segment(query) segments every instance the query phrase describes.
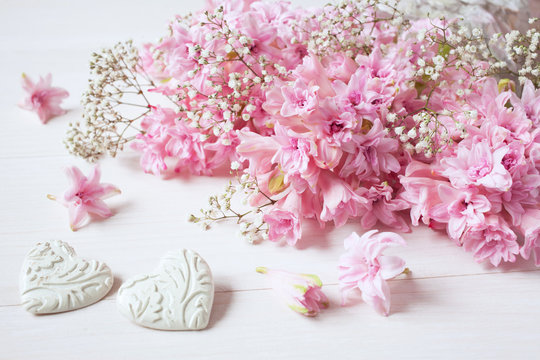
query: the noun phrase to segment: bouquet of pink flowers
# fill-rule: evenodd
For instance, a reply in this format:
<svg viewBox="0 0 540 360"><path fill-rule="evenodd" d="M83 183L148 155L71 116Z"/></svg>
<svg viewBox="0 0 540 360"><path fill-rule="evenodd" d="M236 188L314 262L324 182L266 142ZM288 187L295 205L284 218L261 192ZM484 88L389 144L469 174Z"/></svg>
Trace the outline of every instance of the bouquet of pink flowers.
<svg viewBox="0 0 540 360"><path fill-rule="evenodd" d="M494 266L534 254L540 266L540 63L538 59L540 35L532 18L529 32L488 35L453 18L407 20L389 0L347 0L311 10L292 7L289 3L246 0L216 0L208 2L205 10L186 17L176 17L169 26L169 33L158 42L136 49L129 41L95 54L91 62L93 77L84 98L85 122L71 126L66 142L72 153L93 161L106 152L113 156L128 143L141 153L140 163L144 171L159 175L171 169L210 176L217 168L230 167L239 184L229 183L224 194L210 197L210 208L190 218L208 228L213 221L229 218L237 219L243 235L252 241L265 239L295 244L302 236L302 222L313 218L323 227L332 220L337 227L357 218L366 231L380 224L404 232L421 222L435 229L446 229L450 238L480 261L489 260ZM235 193L246 194L251 210L238 211L232 199Z"/></svg>

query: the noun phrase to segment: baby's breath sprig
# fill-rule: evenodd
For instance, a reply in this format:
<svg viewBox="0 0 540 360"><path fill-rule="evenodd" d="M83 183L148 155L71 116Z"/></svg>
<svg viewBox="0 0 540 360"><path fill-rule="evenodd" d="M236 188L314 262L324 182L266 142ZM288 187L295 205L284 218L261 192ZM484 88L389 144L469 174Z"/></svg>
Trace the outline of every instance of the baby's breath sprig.
<svg viewBox="0 0 540 360"><path fill-rule="evenodd" d="M536 18L529 19L530 28L523 34L516 30L514 30L504 35L498 34L494 35L494 42L498 39L503 39L504 48L508 61L510 61L514 68L519 81L523 85L527 79L532 81L536 88L540 87L540 63L539 59L540 49L540 33L538 29L539 19Z"/></svg>
<svg viewBox="0 0 540 360"><path fill-rule="evenodd" d="M95 161L102 155L107 153L114 157L124 146L128 142L133 139L135 134L141 131L135 127L135 122L150 112L151 105L145 94L145 89L155 86L152 80L140 69L138 51L131 41L127 41L93 54L90 63L92 77L89 81L88 90L83 94L82 103L84 107L83 121L70 124L65 144L70 153L90 161Z"/></svg>
<svg viewBox="0 0 540 360"><path fill-rule="evenodd" d="M387 125L390 134L401 142L404 149L412 153L417 153L429 158L442 151L456 140L456 136L461 139L467 136L464 118L468 124L475 121L473 112L467 111L460 113L432 105L432 99L436 95L440 103L441 96L451 96L457 101L464 102L477 84L477 80L483 79L488 73L490 64L494 64L498 61L487 44L481 28L470 29L460 25L459 21L448 21L443 17L436 21L430 20L432 27L424 31L420 31L416 34L417 54L411 50L406 54L413 59L413 67L415 71L414 84L418 94L418 98L425 104L414 111L401 116L392 113L387 116ZM455 81L457 89L455 93L441 93L441 89L451 89L452 85L448 81ZM467 75L465 80L459 75L456 80L450 80L460 72ZM451 129L447 128L449 124L453 124Z"/></svg>
<svg viewBox="0 0 540 360"><path fill-rule="evenodd" d="M322 12L305 19L308 29L302 29L302 23L293 28L306 34L304 44L308 47L309 51L322 57L337 52L341 52L352 58L359 54L369 55L372 51L375 27L380 26L382 31L390 31L392 26L401 31L409 27L409 22L404 19L404 15L397 9L397 2L393 0L343 0L335 4L329 4L323 8ZM314 22L318 26L313 26Z"/></svg>
<svg viewBox="0 0 540 360"><path fill-rule="evenodd" d="M244 173L238 180L238 184L236 186L230 180L222 194L210 196L208 209L200 209L200 215L191 214L189 218L190 222L200 224L204 230L209 230L213 223L225 220L235 220L240 226L239 235L251 243L257 243L268 238L268 225L264 222L262 208L273 205L276 201L262 192L258 186L255 180L251 179L249 175ZM261 194L268 200L263 204L248 210L240 211L232 205L235 194L242 194L244 199L243 203L247 206L247 199L257 194Z"/></svg>

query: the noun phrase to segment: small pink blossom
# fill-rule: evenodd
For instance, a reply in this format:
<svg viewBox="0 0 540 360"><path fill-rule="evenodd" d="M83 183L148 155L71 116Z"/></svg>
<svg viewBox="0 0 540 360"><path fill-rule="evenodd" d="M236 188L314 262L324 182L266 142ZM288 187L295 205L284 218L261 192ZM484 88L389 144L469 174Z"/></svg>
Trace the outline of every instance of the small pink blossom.
<svg viewBox="0 0 540 360"><path fill-rule="evenodd" d="M80 228L83 222L87 219L90 214L105 218L112 216L112 212L108 207L103 200L113 195L121 193L119 189L113 185L104 183L100 183L100 170L98 166L94 167L88 179L75 165L66 170L67 176L71 182L71 186L59 200L54 195L47 195L50 200L56 200L68 208L69 214L70 228L74 231Z"/></svg>
<svg viewBox="0 0 540 360"><path fill-rule="evenodd" d="M348 184L333 173L328 171L322 171L318 183L320 196L322 201L322 210L320 214L320 220L325 221L329 221L333 220L336 227L344 225L349 217L354 217L358 215L360 207L364 207L368 202L365 198L355 193Z"/></svg>
<svg viewBox="0 0 540 360"><path fill-rule="evenodd" d="M485 222L474 226L465 231L461 239L464 249L473 253L474 258L478 262L489 260L493 266L498 266L503 259L506 262L514 262L516 258L515 255L519 253L519 246L516 240L517 236L503 219L497 215L490 215L485 218Z"/></svg>
<svg viewBox="0 0 540 360"><path fill-rule="evenodd" d="M484 213L488 212L491 208L491 204L488 199L483 195L478 194L473 188L466 190L458 190L453 188L448 184L440 184L438 187L438 193L442 203L435 206L430 210L430 216L435 220L442 223L447 223L447 231L449 235L453 240L458 241L467 227L482 224L485 218Z"/></svg>
<svg viewBox="0 0 540 360"><path fill-rule="evenodd" d="M306 181L310 187L314 187L320 170L315 164L313 157L317 155L317 148L315 142L310 138L309 134L301 134L276 123L275 130L276 134L273 138L279 145L277 150L272 159L272 163L277 163L285 174L285 182L289 182L289 177L298 177Z"/></svg>
<svg viewBox="0 0 540 360"><path fill-rule="evenodd" d="M281 110L281 115L285 117L296 116L294 115L305 117L314 111L317 105L317 96L318 86L312 86L305 83L302 79L297 79L291 87L284 86L281 90L284 100Z"/></svg>
<svg viewBox="0 0 540 360"><path fill-rule="evenodd" d="M344 242L346 253L339 259L339 279L342 298L342 304L344 304L350 292L357 288L361 290L363 300L374 308L380 315L388 316L390 309L390 291L386 280L393 278L405 271L405 263L401 258L394 256L386 256L381 253L389 246L406 245L405 240L396 233L386 232L377 234L377 229L365 233L360 237L354 231Z"/></svg>
<svg viewBox="0 0 540 360"><path fill-rule="evenodd" d="M26 74L22 74L22 86L26 94L19 106L24 109L36 112L41 122L44 124L53 117L65 114L66 110L62 109L60 105L64 98L68 98L69 94L65 89L52 86L52 75L48 74L43 78L42 76L37 82L33 82Z"/></svg>
<svg viewBox="0 0 540 360"><path fill-rule="evenodd" d="M522 105L527 116L535 125L540 125L540 90L536 89L531 81L527 80L524 85L521 99Z"/></svg>
<svg viewBox="0 0 540 360"><path fill-rule="evenodd" d="M171 109L159 107L154 107L150 113L143 118L141 124L144 134L137 134L136 137L139 141L132 143L132 148L142 152L140 160L140 164L144 171L155 175L159 175L168 168L164 159L169 155L166 149L167 144L170 139L169 132L174 125L177 114Z"/></svg>
<svg viewBox="0 0 540 360"><path fill-rule="evenodd" d="M276 242L284 238L288 245L294 246L302 234L301 226L298 215L288 210L273 209L263 216L263 220L269 226L268 239L271 241Z"/></svg>
<svg viewBox="0 0 540 360"><path fill-rule="evenodd" d="M329 302L326 296L321 289L322 283L318 276L310 274L298 274L280 270L268 269L264 267L257 267L256 271L269 276L271 284L274 290L290 309L306 316L316 316L321 310L329 306Z"/></svg>
<svg viewBox="0 0 540 360"><path fill-rule="evenodd" d="M453 158L445 158L441 160L441 164L446 168L441 174L448 177L453 185L458 188L464 188L470 185L481 185L487 188L503 191L509 190L512 185L512 178L502 161L509 150L509 146L503 146L496 149L491 148L487 141L475 141L470 147L464 146L459 146L457 152L457 156Z"/></svg>
<svg viewBox="0 0 540 360"><path fill-rule="evenodd" d="M268 226L268 240L275 242L284 239L289 246L294 246L301 237L302 233L301 221L302 217L301 213L301 197L294 191L290 191L287 195L274 204L269 211L264 214L263 219Z"/></svg>
<svg viewBox="0 0 540 360"><path fill-rule="evenodd" d="M520 229L524 237L524 244L521 249L520 252L523 258L528 260L531 254L533 254L535 259L535 265L540 267L540 209L527 209L525 213L522 217L522 221L520 227Z"/></svg>
<svg viewBox="0 0 540 360"><path fill-rule="evenodd" d="M365 196L370 202L370 208L362 215L361 224L364 229L372 229L378 221L399 231L406 232L410 232L410 229L406 222L399 213L401 211L410 208L410 206L408 202L402 199L393 198L393 194L394 190L389 186L388 182L383 182L382 184L371 186Z"/></svg>
<svg viewBox="0 0 540 360"><path fill-rule="evenodd" d="M424 224L429 225L431 220L430 215L431 209L437 204L441 202L437 189L439 184L449 184L441 177L437 177L434 173L430 165L417 161L412 161L406 168L404 175L400 175L399 179L404 191L401 192L399 196L411 204L410 214L412 226L418 226L421 217Z"/></svg>
<svg viewBox="0 0 540 360"><path fill-rule="evenodd" d="M344 151L348 153L344 164L339 175L346 177L352 174L365 178L373 174L378 176L382 173L398 172L401 167L396 155L399 145L397 140L388 136L381 122L377 118L367 133L368 134L359 133L353 136L351 143L344 147Z"/></svg>

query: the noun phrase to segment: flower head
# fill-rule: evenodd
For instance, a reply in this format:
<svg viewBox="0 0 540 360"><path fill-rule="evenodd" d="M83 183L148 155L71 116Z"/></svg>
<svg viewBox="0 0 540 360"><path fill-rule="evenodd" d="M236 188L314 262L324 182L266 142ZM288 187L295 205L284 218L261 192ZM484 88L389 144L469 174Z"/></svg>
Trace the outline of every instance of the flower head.
<svg viewBox="0 0 540 360"><path fill-rule="evenodd" d="M404 272L406 263L400 258L395 256L385 256L381 254L388 246L406 245L405 240L396 233L386 232L377 234L378 230L372 230L360 236L354 232L345 239L345 245L346 253L341 256L339 263L339 279L343 304L351 291L357 288L362 291L362 299L382 315L387 316L390 310L390 291L386 281Z"/></svg>
<svg viewBox="0 0 540 360"><path fill-rule="evenodd" d="M65 89L57 87L52 87L52 75L48 74L43 78L42 76L37 82L33 82L27 75L23 73L22 78L22 86L25 92L25 97L19 106L24 109L36 112L38 114L40 121L44 124L51 118L55 116L64 114L66 111L60 107L60 103L70 94Z"/></svg>
<svg viewBox="0 0 540 360"><path fill-rule="evenodd" d="M273 209L264 215L263 219L269 228L268 237L270 241L278 241L281 239L285 239L288 245L294 246L301 236L302 231L300 222L297 214L286 210L277 209Z"/></svg>
<svg viewBox="0 0 540 360"><path fill-rule="evenodd" d="M540 224L538 220L540 217L540 209L528 209L524 215L520 228L524 237L524 244L520 250L521 255L525 259L529 259L532 253L535 258L535 265L540 267Z"/></svg>
<svg viewBox="0 0 540 360"><path fill-rule="evenodd" d="M475 259L478 262L489 260L493 266L498 266L502 260L506 262L515 262L516 256L519 252L519 245L516 240L517 236L508 225L501 216L493 215L485 216L485 221L472 227L464 232L461 241L465 250L472 252Z"/></svg>
<svg viewBox="0 0 540 360"><path fill-rule="evenodd" d="M493 189L503 191L508 191L512 185L512 177L503 164L503 159L509 150L508 146L503 146L496 149L491 148L487 141L478 141L472 143L470 148L463 146L458 146L457 155L455 158L445 158L441 162L445 168L442 174L448 177L453 185L458 188L465 188L471 185L477 186L481 185L489 189Z"/></svg>
<svg viewBox="0 0 540 360"><path fill-rule="evenodd" d="M263 274L267 274L270 278L271 283L274 290L291 309L305 316L316 316L322 308L327 308L329 304L328 299L321 289L322 283L318 276L310 274L299 274L281 270L275 270L264 267L257 267L256 271Z"/></svg>
<svg viewBox="0 0 540 360"><path fill-rule="evenodd" d="M116 194L120 194L120 190L111 184L100 183L100 171L98 166L94 167L88 179L76 166L71 166L66 172L71 182L71 186L58 201L68 208L69 212L70 227L74 232L80 227L89 214L96 215L103 218L107 218L112 216L112 212L104 202L103 199ZM48 195L49 199L53 200L57 200L56 196Z"/></svg>

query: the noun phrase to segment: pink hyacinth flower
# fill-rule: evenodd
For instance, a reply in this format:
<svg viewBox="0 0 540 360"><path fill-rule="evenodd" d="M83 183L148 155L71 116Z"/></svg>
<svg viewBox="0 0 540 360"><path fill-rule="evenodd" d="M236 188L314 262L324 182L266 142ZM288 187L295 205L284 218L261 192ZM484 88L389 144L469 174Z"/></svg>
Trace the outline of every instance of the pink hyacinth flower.
<svg viewBox="0 0 540 360"><path fill-rule="evenodd" d="M524 238L524 244L520 250L522 257L527 260L528 260L532 253L535 258L535 265L540 267L540 209L528 209L523 216L523 219L520 228L523 234Z"/></svg>
<svg viewBox="0 0 540 360"><path fill-rule="evenodd" d="M441 162L445 168L442 174L448 177L453 185L458 188L466 188L470 185L482 185L487 188L502 191L508 191L512 185L512 177L502 163L504 156L509 152L509 146L504 146L494 149L488 144L487 140L473 142L470 148L463 146L458 146L457 155L455 158L444 158Z"/></svg>
<svg viewBox="0 0 540 360"><path fill-rule="evenodd" d="M316 316L321 310L329 306L329 302L326 296L321 289L322 283L318 276L310 274L301 274L293 273L281 270L275 270L264 267L257 267L256 271L269 276L272 287L277 294L285 303L292 310L306 316Z"/></svg>
<svg viewBox="0 0 540 360"><path fill-rule="evenodd" d="M112 212L102 199L121 193L118 188L110 184L100 183L100 171L98 166L94 167L88 179L75 165L65 170L71 182L71 186L64 194L62 198L58 199L52 195L47 195L50 200L57 200L69 209L69 214L70 228L74 231L80 228L83 222L87 219L90 214L105 218L112 216Z"/></svg>
<svg viewBox="0 0 540 360"><path fill-rule="evenodd" d="M42 76L37 82L33 82L26 74L22 74L22 86L26 94L19 106L24 109L36 112L38 114L40 121L44 124L53 117L65 114L66 110L62 109L60 105L64 98L68 98L69 94L64 88L50 86L52 85L52 75L48 74L43 78Z"/></svg>
<svg viewBox="0 0 540 360"><path fill-rule="evenodd" d="M506 262L515 262L516 256L520 250L516 235L503 218L497 215L490 215L485 217L485 221L483 223L473 226L464 232L461 241L465 250L473 253L474 259L478 262L489 260L493 266L498 266L502 260Z"/></svg>
<svg viewBox="0 0 540 360"><path fill-rule="evenodd" d="M482 224L485 218L484 214L491 210L491 204L485 196L477 193L475 188L464 190L455 189L449 185L445 184L438 184L438 193L442 203L436 205L431 208L430 213L431 218L441 223L447 223L447 230L449 237L458 242L467 226L472 226Z"/></svg>
<svg viewBox="0 0 540 360"><path fill-rule="evenodd" d="M285 210L277 209L273 209L263 216L263 220L269 226L268 239L271 241L276 242L284 238L288 245L294 246L301 237L301 233L302 233L300 221L296 213Z"/></svg>
<svg viewBox="0 0 540 360"><path fill-rule="evenodd" d="M362 299L376 310L381 315L388 316L390 309L390 291L386 281L397 276L405 271L405 261L395 256L385 256L381 253L389 246L406 245L405 240L396 233L386 232L377 234L377 229L365 233L361 236L354 232L344 242L346 252L339 260L339 279L343 305L350 292L357 288L362 292Z"/></svg>

